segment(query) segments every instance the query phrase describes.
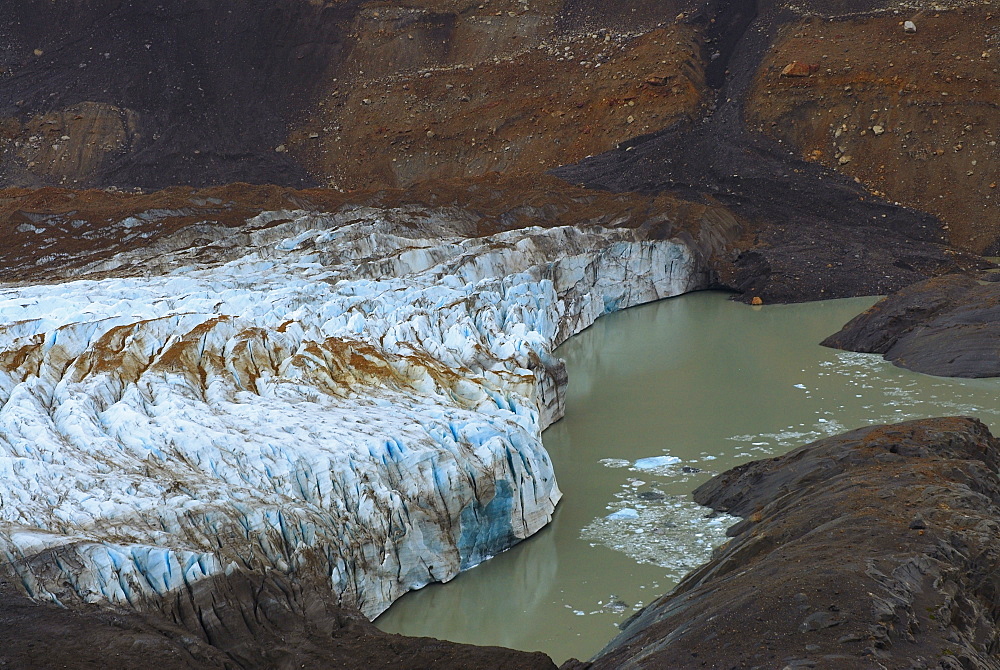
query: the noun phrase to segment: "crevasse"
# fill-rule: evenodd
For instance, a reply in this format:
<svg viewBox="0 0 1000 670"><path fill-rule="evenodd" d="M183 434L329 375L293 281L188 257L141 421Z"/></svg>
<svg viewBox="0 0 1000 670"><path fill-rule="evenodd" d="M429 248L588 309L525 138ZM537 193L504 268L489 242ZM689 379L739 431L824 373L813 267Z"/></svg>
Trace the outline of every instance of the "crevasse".
<svg viewBox="0 0 1000 670"><path fill-rule="evenodd" d="M30 594L45 599L141 603L220 572L276 569L328 587L373 618L406 591L450 578L529 536L547 524L561 495L539 434L562 413L561 391L566 375L552 348L610 311L700 288L692 252L679 241L641 239L633 230L592 227L529 228L472 239L450 233L445 221L431 231L367 213L352 219L296 212L283 224L271 213L248 225L250 245L229 261L209 267L184 266L184 254L157 261L177 268L155 276L2 288L0 299L0 551Z"/></svg>

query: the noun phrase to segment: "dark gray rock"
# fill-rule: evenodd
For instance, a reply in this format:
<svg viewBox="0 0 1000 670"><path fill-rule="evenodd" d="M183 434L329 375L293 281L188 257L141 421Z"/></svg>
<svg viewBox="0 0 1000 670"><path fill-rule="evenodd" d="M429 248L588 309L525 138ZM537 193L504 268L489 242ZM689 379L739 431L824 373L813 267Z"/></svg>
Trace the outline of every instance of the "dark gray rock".
<svg viewBox="0 0 1000 670"><path fill-rule="evenodd" d="M933 375L956 377L1000 377L1000 289L1000 285L990 282L982 282L971 276L956 274L926 280L903 289L887 297L848 323L839 331L822 342L823 346L868 353L879 353L897 366Z"/></svg>
<svg viewBox="0 0 1000 670"><path fill-rule="evenodd" d="M807 445L778 458L750 463L721 474L695 490L696 501L745 518L713 559L623 625L623 631L592 661L591 668L773 668L796 667L841 668L1000 668L1000 581L1000 444L978 420L967 418L941 418L859 429ZM878 493L889 486L896 494L888 498ZM912 527L916 516L926 522L924 528ZM899 458L887 461L878 457L887 453Z"/></svg>

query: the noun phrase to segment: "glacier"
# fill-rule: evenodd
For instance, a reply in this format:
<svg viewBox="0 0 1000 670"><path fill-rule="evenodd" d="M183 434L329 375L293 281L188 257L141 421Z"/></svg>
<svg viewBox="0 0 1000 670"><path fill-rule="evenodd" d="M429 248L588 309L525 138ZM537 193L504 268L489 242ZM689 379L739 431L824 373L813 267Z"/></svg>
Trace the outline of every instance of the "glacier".
<svg viewBox="0 0 1000 670"><path fill-rule="evenodd" d="M561 495L540 432L561 415L565 371L553 348L605 313L706 287L696 254L680 239L645 239L636 229L595 226L526 228L470 238L460 222L360 208L342 213L269 212L214 237L219 260L205 264L186 245L152 249L87 268L105 278L0 287L0 549L7 569L31 596L56 602L108 602L138 607L212 575L275 570L332 590L343 602L374 618L407 590L446 580L532 535L548 522Z"/></svg>

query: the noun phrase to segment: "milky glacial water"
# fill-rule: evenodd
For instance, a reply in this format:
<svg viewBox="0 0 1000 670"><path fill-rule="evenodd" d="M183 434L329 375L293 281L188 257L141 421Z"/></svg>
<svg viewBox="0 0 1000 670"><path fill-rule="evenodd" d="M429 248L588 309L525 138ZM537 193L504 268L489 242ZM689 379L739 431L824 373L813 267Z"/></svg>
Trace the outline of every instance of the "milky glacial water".
<svg viewBox="0 0 1000 670"><path fill-rule="evenodd" d="M705 518L708 511L690 501L690 491L713 475L744 462L783 453L809 441L865 425L941 415L979 416L995 431L1000 427L1000 382L993 380L952 380L917 374L893 367L878 356L835 351L816 344L875 301L868 298L758 307L736 303L719 293L697 293L609 315L563 345L557 353L567 360L570 378L566 417L543 434L564 495L552 525L524 543L443 585L433 585L403 597L375 622L384 631L547 652L558 664L570 657L589 658L617 633L617 624L654 598L670 590L686 572L709 558L712 546L722 543L728 518Z"/></svg>

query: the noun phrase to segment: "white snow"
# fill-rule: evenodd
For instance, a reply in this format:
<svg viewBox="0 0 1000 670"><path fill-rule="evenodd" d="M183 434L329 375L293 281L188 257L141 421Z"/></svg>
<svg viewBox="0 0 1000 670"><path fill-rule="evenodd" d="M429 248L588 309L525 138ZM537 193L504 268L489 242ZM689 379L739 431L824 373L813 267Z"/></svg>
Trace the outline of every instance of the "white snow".
<svg viewBox="0 0 1000 670"><path fill-rule="evenodd" d="M447 221L422 221L420 230L367 210L340 217L295 213L291 222L270 225L289 213L264 214L237 235L249 242L242 255L215 267L186 266L158 276L0 288L0 552L36 597L134 603L223 571L275 569L322 582L372 617L408 590L449 578L533 534L548 522L560 495L539 431L562 414L563 366L551 353L555 346L608 312L698 288L695 261L680 241L643 241L628 229L534 228L469 239L448 233ZM149 266L166 267L189 258L180 251Z"/></svg>

